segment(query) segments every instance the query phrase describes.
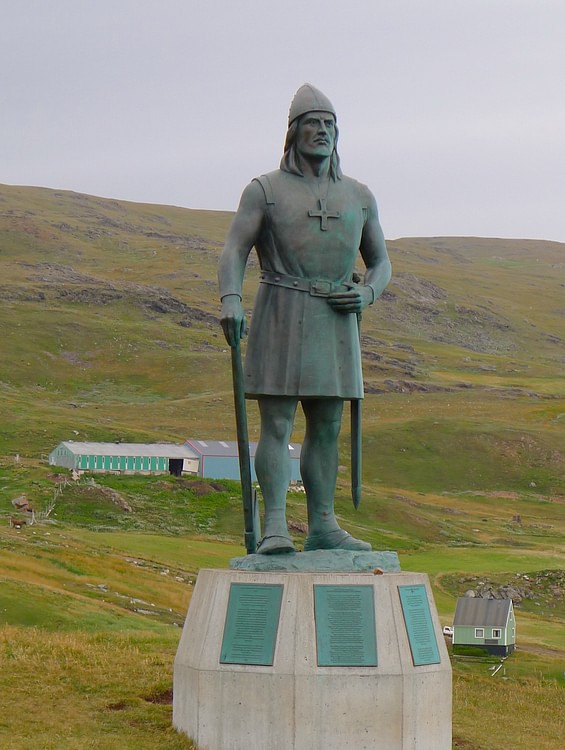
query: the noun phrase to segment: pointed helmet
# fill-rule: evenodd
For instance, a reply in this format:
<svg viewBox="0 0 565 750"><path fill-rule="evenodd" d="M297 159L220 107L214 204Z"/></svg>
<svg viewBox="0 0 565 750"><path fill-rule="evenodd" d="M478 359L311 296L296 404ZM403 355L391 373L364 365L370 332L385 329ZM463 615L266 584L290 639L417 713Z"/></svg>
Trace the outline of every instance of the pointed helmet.
<svg viewBox="0 0 565 750"><path fill-rule="evenodd" d="M289 125L298 117L308 112L318 111L331 112L337 120L335 109L329 99L318 89L308 83L301 86L297 91L291 103L289 113Z"/></svg>

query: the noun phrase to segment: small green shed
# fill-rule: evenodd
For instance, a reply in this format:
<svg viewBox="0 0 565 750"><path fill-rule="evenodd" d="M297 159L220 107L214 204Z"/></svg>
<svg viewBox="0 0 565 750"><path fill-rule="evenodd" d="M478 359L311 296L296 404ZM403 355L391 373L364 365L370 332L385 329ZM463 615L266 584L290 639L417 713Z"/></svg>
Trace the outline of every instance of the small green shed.
<svg viewBox="0 0 565 750"><path fill-rule="evenodd" d="M453 645L455 652L458 646L474 646L479 647L494 655L506 656L514 650L516 645L516 625L512 599L492 599L477 597L459 597L457 602L453 625Z"/></svg>

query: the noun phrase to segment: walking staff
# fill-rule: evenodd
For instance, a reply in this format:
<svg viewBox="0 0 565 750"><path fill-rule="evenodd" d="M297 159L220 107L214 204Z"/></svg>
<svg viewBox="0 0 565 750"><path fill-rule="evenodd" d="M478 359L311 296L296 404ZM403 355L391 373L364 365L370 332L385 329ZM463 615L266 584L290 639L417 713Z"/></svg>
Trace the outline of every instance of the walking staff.
<svg viewBox="0 0 565 750"><path fill-rule="evenodd" d="M248 554L254 554L257 548L256 511L252 488L248 431L242 361L241 356L240 339L237 339L231 347L231 355L234 401L235 410L239 461L244 517L244 536L245 546Z"/></svg>

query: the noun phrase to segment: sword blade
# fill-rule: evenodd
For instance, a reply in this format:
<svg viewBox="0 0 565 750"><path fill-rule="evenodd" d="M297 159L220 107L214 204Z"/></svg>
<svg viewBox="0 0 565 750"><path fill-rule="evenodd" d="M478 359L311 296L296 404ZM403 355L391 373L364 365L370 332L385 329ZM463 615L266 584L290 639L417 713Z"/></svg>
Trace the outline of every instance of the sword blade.
<svg viewBox="0 0 565 750"><path fill-rule="evenodd" d="M361 499L362 452L361 399L356 399L351 401L351 487L353 506L358 509Z"/></svg>
<svg viewBox="0 0 565 750"><path fill-rule="evenodd" d="M351 400L351 485L352 499L355 509L358 509L361 499L362 451L362 432L361 403L360 399ZM359 312L357 315L357 324L359 340L359 345L361 345L361 322L362 316Z"/></svg>

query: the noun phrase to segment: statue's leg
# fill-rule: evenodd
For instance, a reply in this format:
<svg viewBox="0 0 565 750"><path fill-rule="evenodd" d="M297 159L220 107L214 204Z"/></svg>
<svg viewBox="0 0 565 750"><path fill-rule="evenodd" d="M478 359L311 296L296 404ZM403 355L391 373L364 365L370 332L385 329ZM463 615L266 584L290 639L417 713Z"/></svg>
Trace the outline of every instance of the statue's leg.
<svg viewBox="0 0 565 750"><path fill-rule="evenodd" d="M258 554L274 554L294 551L294 546L288 532L286 517L286 498L291 475L291 470L288 446L293 426L297 403L297 399L286 397L260 397L258 401L261 418L261 433L255 457L255 468L265 505L264 534L258 548Z"/></svg>
<svg viewBox="0 0 565 750"><path fill-rule="evenodd" d="M306 432L301 454L301 473L307 496L309 534L305 544L305 550L330 549L371 550L370 544L354 538L339 527L334 510L334 496L337 478L338 464L338 440L343 410L343 401L339 399L313 399L303 401L302 405L306 419Z"/></svg>
<svg viewBox="0 0 565 750"><path fill-rule="evenodd" d="M334 495L337 477L338 463L338 449L337 442L341 427L343 404L341 399L315 399L302 401L302 405L306 419L306 431L301 453L301 473L307 497L309 529L311 533L322 534L339 528L334 512Z"/></svg>

